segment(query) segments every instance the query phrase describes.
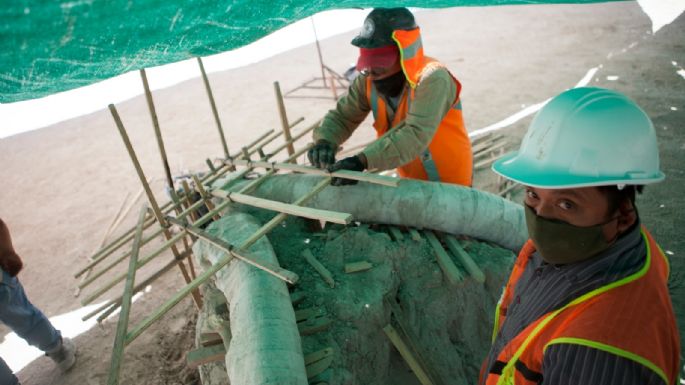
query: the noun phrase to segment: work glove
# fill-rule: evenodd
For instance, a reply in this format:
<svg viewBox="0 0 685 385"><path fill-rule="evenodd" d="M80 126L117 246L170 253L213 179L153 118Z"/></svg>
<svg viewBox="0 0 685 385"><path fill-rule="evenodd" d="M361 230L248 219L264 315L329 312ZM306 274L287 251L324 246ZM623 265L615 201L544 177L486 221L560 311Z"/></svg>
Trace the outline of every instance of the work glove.
<svg viewBox="0 0 685 385"><path fill-rule="evenodd" d="M347 170L356 171L360 172L366 170L366 157L362 154L354 156L345 158L328 167L328 171L332 173L339 170ZM341 178L333 178L330 184L334 186L353 185L359 182L355 180Z"/></svg>
<svg viewBox="0 0 685 385"><path fill-rule="evenodd" d="M7 250L9 251L3 251L0 257L0 268L11 276L14 277L19 273L23 266L23 264L19 256L15 252Z"/></svg>
<svg viewBox="0 0 685 385"><path fill-rule="evenodd" d="M310 163L315 167L322 169L327 168L335 163L335 152L336 146L332 143L325 140L319 140L307 153Z"/></svg>

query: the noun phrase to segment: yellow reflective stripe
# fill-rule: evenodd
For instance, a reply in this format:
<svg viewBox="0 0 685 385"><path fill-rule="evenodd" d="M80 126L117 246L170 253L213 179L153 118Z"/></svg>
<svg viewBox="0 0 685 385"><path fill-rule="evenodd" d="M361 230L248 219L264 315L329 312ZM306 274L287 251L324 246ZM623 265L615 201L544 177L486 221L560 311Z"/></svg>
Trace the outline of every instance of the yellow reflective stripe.
<svg viewBox="0 0 685 385"><path fill-rule="evenodd" d="M666 264L667 270L667 277L671 278L670 277L670 261L664 252L660 245L657 244L657 248L658 247L660 252L663 257Z"/></svg>
<svg viewBox="0 0 685 385"><path fill-rule="evenodd" d="M416 87L416 83L413 82L407 74L407 70L406 70L404 62L405 58L404 55L404 51L401 43L397 37L396 38L396 33L394 30L391 37L395 41L399 48L400 58L400 62L402 70L405 75L405 77L409 83L412 89Z"/></svg>
<svg viewBox="0 0 685 385"><path fill-rule="evenodd" d="M498 332L499 326L500 310L501 304L501 300L497 303L496 308L495 315L494 326L492 334L492 341L490 342L494 343Z"/></svg>
<svg viewBox="0 0 685 385"><path fill-rule="evenodd" d="M589 292L577 298L566 305L550 314L537 325L529 334L516 352L503 369L502 373L502 377L510 376L513 380L514 367L515 363L526 349L534 337L536 337L547 324L561 312L570 307L578 304L617 287L622 286L638 279L646 274L651 264L651 249L649 245L649 241L646 236L642 229L641 233L646 245L647 254L645 263L639 271L629 276Z"/></svg>
<svg viewBox="0 0 685 385"><path fill-rule="evenodd" d="M586 339L567 337L562 337L553 340L546 344L542 352L545 352L548 346L554 344L573 344L586 346L607 352L636 362L650 369L660 376L667 385L669 384L667 377L663 370L649 360L637 354L624 350L617 347Z"/></svg>

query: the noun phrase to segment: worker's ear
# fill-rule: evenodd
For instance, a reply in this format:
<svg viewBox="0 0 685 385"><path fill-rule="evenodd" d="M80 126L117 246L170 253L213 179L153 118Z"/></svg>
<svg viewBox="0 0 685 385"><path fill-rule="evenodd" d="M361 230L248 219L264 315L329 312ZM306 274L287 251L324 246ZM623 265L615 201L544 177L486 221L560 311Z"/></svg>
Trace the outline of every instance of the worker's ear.
<svg viewBox="0 0 685 385"><path fill-rule="evenodd" d="M637 220L637 213L634 204L628 197L624 197L620 203L617 210L618 214L617 225L617 230L619 235L630 229Z"/></svg>

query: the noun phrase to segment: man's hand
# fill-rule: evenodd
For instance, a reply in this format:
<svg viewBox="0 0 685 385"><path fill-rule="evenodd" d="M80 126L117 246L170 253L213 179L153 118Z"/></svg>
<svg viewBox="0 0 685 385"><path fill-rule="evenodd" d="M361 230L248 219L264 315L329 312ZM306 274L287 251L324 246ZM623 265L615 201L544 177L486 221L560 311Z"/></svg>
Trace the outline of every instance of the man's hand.
<svg viewBox="0 0 685 385"><path fill-rule="evenodd" d="M15 252L11 251L4 251L0 257L0 268L11 276L14 277L19 273L23 266L23 264L19 256Z"/></svg>
<svg viewBox="0 0 685 385"><path fill-rule="evenodd" d="M331 166L327 169L330 173L340 170L363 171L367 166L366 161L366 157L362 154L358 154L358 155L342 159ZM332 178L331 185L336 186L349 185L353 185L359 182L355 180L346 179L342 178Z"/></svg>
<svg viewBox="0 0 685 385"><path fill-rule="evenodd" d="M329 167L335 163L335 145L325 140L319 140L307 153L310 163L315 167L322 169Z"/></svg>

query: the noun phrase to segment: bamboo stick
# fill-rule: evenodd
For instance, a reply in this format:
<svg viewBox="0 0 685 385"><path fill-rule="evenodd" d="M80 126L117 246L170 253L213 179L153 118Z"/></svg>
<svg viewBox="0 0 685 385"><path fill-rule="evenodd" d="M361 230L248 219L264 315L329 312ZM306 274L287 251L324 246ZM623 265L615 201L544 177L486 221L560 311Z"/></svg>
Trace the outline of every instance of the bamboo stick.
<svg viewBox="0 0 685 385"><path fill-rule="evenodd" d="M161 246L150 254L138 261L138 268L140 269L167 249L171 247L183 237L185 233L179 233L168 240ZM80 302L84 305L90 304L94 300L99 297L125 278L127 274L121 273L106 284L101 287ZM183 254L176 258L178 260L184 258Z"/></svg>
<svg viewBox="0 0 685 385"><path fill-rule="evenodd" d="M98 249L103 247L112 230L114 225L118 219L121 215L130 194L130 192L127 192L123 200L112 221L108 227L97 249L93 251L94 254ZM88 269L85 273L81 278L80 284L82 284L88 277L93 269ZM74 292L74 296L77 297L79 296L81 289L80 287L77 287ZM92 262L92 260L89 255L89 261Z"/></svg>
<svg viewBox="0 0 685 385"><path fill-rule="evenodd" d="M123 354L125 338L128 326L130 311L132 294L134 287L137 261L139 253L143 229L143 225L147 208L144 204L139 216L136 232L135 233L126 281L122 299L121 311L119 316L114 343L112 351L111 362L108 380L108 385L117 385L119 382L119 377L121 369L121 362Z"/></svg>
<svg viewBox="0 0 685 385"><path fill-rule="evenodd" d="M308 248L303 250L302 255L305 259L318 273L331 288L335 288L335 282L332 275L329 270L324 267L313 255Z"/></svg>
<svg viewBox="0 0 685 385"><path fill-rule="evenodd" d="M244 194L233 192L227 192L223 190L214 190L211 195L219 198L228 199L237 203L245 204L250 206L284 213L296 216L347 225L353 220L351 214L298 206L286 203L256 197Z"/></svg>
<svg viewBox="0 0 685 385"><path fill-rule="evenodd" d="M200 275L188 285L182 289L139 324L134 329L128 333L126 340L126 345L134 340L153 323L164 315L183 299L187 295L206 281L231 261L232 255L225 255L210 268ZM268 222L239 246L240 249L247 249L258 240L287 218L286 214L280 213ZM330 178L325 178L310 191L310 192L293 203L294 204L300 205L306 202L330 184Z"/></svg>
<svg viewBox="0 0 685 385"><path fill-rule="evenodd" d="M280 86L277 80L274 84L274 88L276 96L279 115L281 120L283 132L286 140L288 152L289 155L294 155L295 151L290 130L290 124L289 124L282 94L281 93Z"/></svg>
<svg viewBox="0 0 685 385"><path fill-rule="evenodd" d="M132 227L113 241L96 252L90 259L96 264L124 245L133 238L135 227ZM163 213L165 214L175 209L173 202L169 201L162 206ZM145 229L155 222L154 216L149 216L146 220L144 227ZM211 178L219 169L215 171L211 171L199 179L205 181ZM90 265L75 274L75 278L77 278L88 270L91 266ZM223 169L222 174L229 170L223 165L219 168ZM153 178L150 183L155 179Z"/></svg>
<svg viewBox="0 0 685 385"><path fill-rule="evenodd" d="M88 271L101 262L107 257L113 253L124 245L130 240L134 238L134 232L127 235L125 234L116 241L110 244L111 245L117 244L117 246L112 248L105 253L100 255L97 259L94 259L83 268L76 273L73 277L77 278ZM155 218L148 218L146 223L144 223L143 228L146 229L154 223L155 223Z"/></svg>
<svg viewBox="0 0 685 385"><path fill-rule="evenodd" d="M164 235L166 239L172 238L171 234L166 230L168 226L153 194L148 184L145 176L136 155L134 151L122 122L114 105L110 103L109 107L126 148L133 163L141 183L144 188L155 217L159 223L164 229ZM200 292L196 289L193 293L193 298L198 308L201 308L202 301ZM184 265L185 264L179 263L179 268L186 282L189 283L191 279ZM172 244L171 249L173 254L176 259L180 259L180 255L176 247Z"/></svg>
<svg viewBox="0 0 685 385"><path fill-rule="evenodd" d="M197 190L200 194L205 203L206 207L207 207L208 211L212 211L215 207L214 203L211 201L211 197L204 188L202 182L195 175L191 175L195 184ZM215 215L212 219L216 220L220 219L220 215Z"/></svg>
<svg viewBox="0 0 685 385"><path fill-rule="evenodd" d="M208 157L205 161L211 171L216 172L216 169L214 165L210 159Z"/></svg>
<svg viewBox="0 0 685 385"><path fill-rule="evenodd" d="M422 385L433 385L433 383L430 379L425 371L414 356L409 348L399 335L392 325L388 324L383 329L384 332L401 355L414 373Z"/></svg>
<svg viewBox="0 0 685 385"><path fill-rule="evenodd" d="M257 144L270 135L275 131L275 129L271 129L261 135L256 139L252 142L245 146L248 149L250 149L256 146Z"/></svg>
<svg viewBox="0 0 685 385"><path fill-rule="evenodd" d="M278 147L271 153L272 155L267 156L267 159L272 157L286 147L294 144L298 140L304 136L309 133L317 127L318 127L322 120L320 119L292 138L291 140L287 141Z"/></svg>
<svg viewBox="0 0 685 385"><path fill-rule="evenodd" d="M313 167L294 164L259 161L232 160L234 161L226 161L227 164L242 165L250 167L259 167L267 169L280 170L285 170L294 171L307 174L337 177L383 185L391 187L396 187L400 184L400 179L396 178L368 173L346 170L342 170L331 173L327 171Z"/></svg>
<svg viewBox="0 0 685 385"><path fill-rule="evenodd" d="M419 242L422 241L422 238L420 234L417 229L413 228L409 227L411 228L408 228L408 231L413 241Z"/></svg>
<svg viewBox="0 0 685 385"><path fill-rule="evenodd" d="M481 157L485 155L493 153L494 151L499 149L502 148L507 145L507 144L508 143L503 141L495 144L478 152L473 152L474 156L473 154L474 159Z"/></svg>
<svg viewBox="0 0 685 385"><path fill-rule="evenodd" d="M435 253L438 263L449 282L454 285L463 280L463 276L454 263L432 231L424 230L424 233Z"/></svg>
<svg viewBox="0 0 685 385"><path fill-rule="evenodd" d="M351 147L350 148L344 149L337 154L339 156L348 154L356 150L358 150L366 147L375 141L375 140L369 142Z"/></svg>
<svg viewBox="0 0 685 385"><path fill-rule="evenodd" d="M458 241L453 235L449 234L444 234L443 238L446 244L450 250L458 259L466 270L477 282L481 283L485 282L485 276L482 271L471 257L461 246Z"/></svg>
<svg viewBox="0 0 685 385"><path fill-rule="evenodd" d="M123 295L121 295L116 298L106 302L96 309L82 317L82 321L86 321L96 315L101 314L97 319L97 322L101 322L105 319L120 306ZM136 285L133 291L134 295L144 289L162 275L173 268L178 261L174 260L171 260L159 270L141 282ZM107 310L103 312L106 308Z"/></svg>
<svg viewBox="0 0 685 385"><path fill-rule="evenodd" d="M102 275L127 258L131 255L131 249L92 276L80 283L78 287L80 289L82 289L89 285ZM155 238L159 236L164 230L160 229L140 242L141 243L141 247L145 245Z"/></svg>
<svg viewBox="0 0 685 385"><path fill-rule="evenodd" d="M171 190L175 189L171 173L165 148L157 115L145 70L146 69L140 69L140 73L143 85L148 108L150 113L161 158L168 186Z"/></svg>
<svg viewBox="0 0 685 385"><path fill-rule="evenodd" d="M501 191L499 192L498 193L499 196L504 196L509 193L517 189L518 188L522 187L522 185L515 182L511 182L511 184Z"/></svg>
<svg viewBox="0 0 685 385"><path fill-rule="evenodd" d="M228 148L224 133L215 102L211 88L201 57L197 57L198 64L200 69L203 80L205 86L214 118L217 125L218 130L224 153L225 159L230 157Z"/></svg>
<svg viewBox="0 0 685 385"><path fill-rule="evenodd" d="M183 229L189 233L214 245L230 255L278 278L293 285L296 284L299 279L298 275L295 273L282 268L276 265L272 265L258 262L255 256L243 249L237 249L223 240L195 227L179 224Z"/></svg>
<svg viewBox="0 0 685 385"><path fill-rule="evenodd" d="M414 352L416 360L422 368L424 368L428 378L436 385L446 385L442 378L438 375L435 369L425 358L425 349L422 349L418 343L419 339L406 322L406 318L399 305L394 298L385 297L385 301L389 306L396 323L399 327L398 334L400 337L404 336L404 340L410 349Z"/></svg>

